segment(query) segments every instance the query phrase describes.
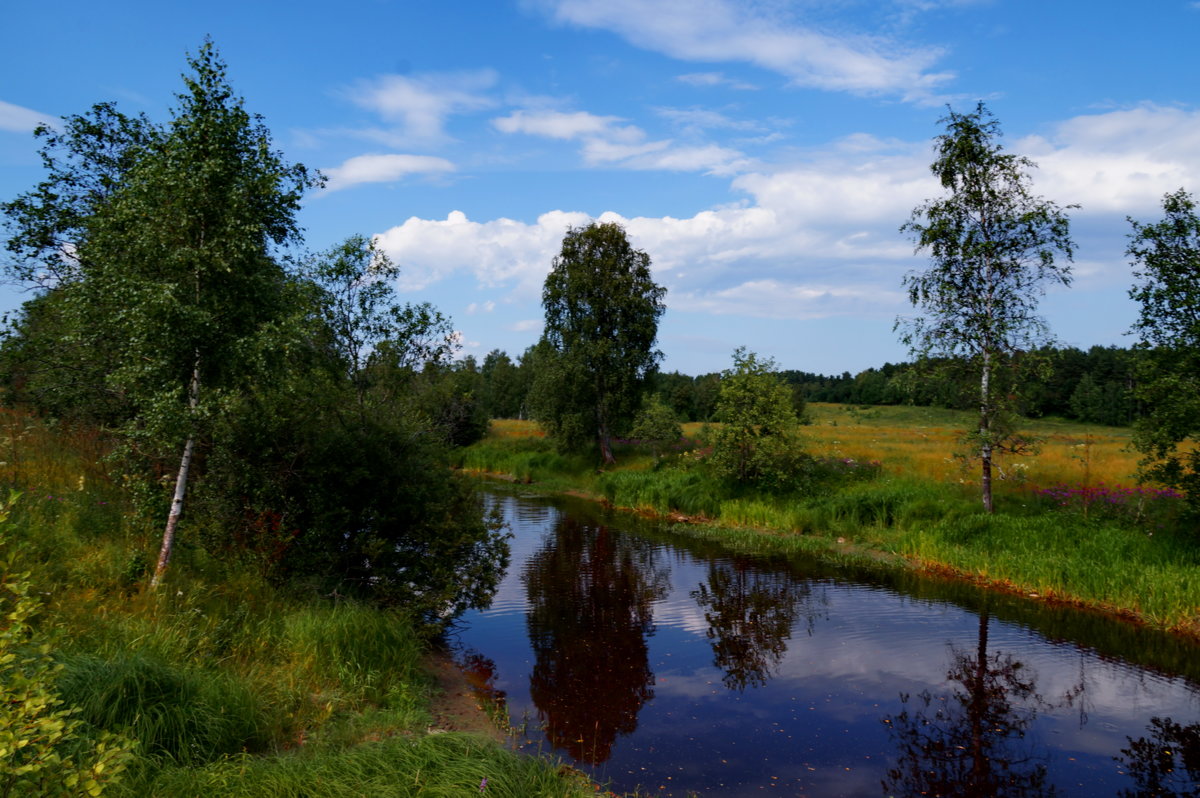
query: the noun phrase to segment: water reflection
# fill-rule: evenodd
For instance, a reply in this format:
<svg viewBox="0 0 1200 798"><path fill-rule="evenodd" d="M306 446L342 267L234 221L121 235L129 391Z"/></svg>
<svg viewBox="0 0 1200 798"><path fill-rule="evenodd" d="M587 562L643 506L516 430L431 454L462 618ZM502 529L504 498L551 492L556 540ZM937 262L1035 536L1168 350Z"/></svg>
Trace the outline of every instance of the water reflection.
<svg viewBox="0 0 1200 798"><path fill-rule="evenodd" d="M1130 748L1124 748L1116 759L1136 784L1136 789L1121 791L1123 798L1167 798L1200 796L1200 724L1182 725L1169 718L1153 717L1147 729L1149 737L1128 738Z"/></svg>
<svg viewBox="0 0 1200 798"><path fill-rule="evenodd" d="M884 794L910 796L1036 796L1057 794L1053 787L1048 787L1046 757L1038 755L1026 735L1044 701L1036 690L1036 676L1021 662L1004 653L988 654L989 612L985 609L979 615L976 650L952 650L952 665L947 674L951 690L941 695L922 690L914 703L911 695L902 695L903 711L884 720L898 747L898 760L883 782Z"/></svg>
<svg viewBox="0 0 1200 798"><path fill-rule="evenodd" d="M459 655L483 690L507 707L512 722L530 721L528 746L560 754L618 792L745 798L771 791L783 795L926 795L1200 795L1200 655L1188 642L1105 619L898 571L841 568L801 558L756 559L585 505L506 498L497 500L514 532L512 565L490 609L467 614L456 633Z"/></svg>
<svg viewBox="0 0 1200 798"><path fill-rule="evenodd" d="M530 693L549 740L577 760L594 765L608 760L617 737L635 731L639 709L653 696L654 675L648 663L647 637L653 632L651 604L667 593L669 571L658 564L655 546L602 525L591 525L562 515L544 546L529 559L522 577L529 603L527 629L536 660L530 678Z"/></svg>
<svg viewBox="0 0 1200 798"><path fill-rule="evenodd" d="M689 594L703 610L707 626L706 635L711 645L714 657L713 664L724 672L722 680L727 688L739 690L764 686L783 659L794 628L803 613L810 636L818 613L809 606L813 596L811 582L797 580L787 571L763 571L759 563L740 557L731 560L709 562L707 581Z"/></svg>

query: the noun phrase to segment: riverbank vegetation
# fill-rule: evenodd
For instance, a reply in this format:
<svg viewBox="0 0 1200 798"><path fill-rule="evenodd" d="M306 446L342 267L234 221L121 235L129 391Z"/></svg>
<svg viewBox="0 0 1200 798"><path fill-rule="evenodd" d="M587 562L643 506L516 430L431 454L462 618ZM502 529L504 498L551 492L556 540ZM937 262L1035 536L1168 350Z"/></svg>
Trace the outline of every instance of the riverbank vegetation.
<svg viewBox="0 0 1200 798"><path fill-rule="evenodd" d="M999 460L996 490L997 513L989 516L979 507L977 477L966 456L954 457L960 431L972 413L928 408L810 404L806 410L810 423L800 428L799 441L810 458L811 480L791 491L737 487L708 468L715 426L684 424L684 436L664 455L635 440L618 444L618 468L597 472L594 457L558 454L532 422L494 421L488 437L456 454L463 469L502 474L540 489L579 493L621 507L677 519L680 532L723 540L753 550L818 552L837 557L885 559L944 572L1047 599L1082 603L1190 634L1199 634L1200 558L1180 494L1136 483L1137 455L1129 450L1130 431L1051 419L1034 420L1024 427L1039 444L1037 455Z"/></svg>
<svg viewBox="0 0 1200 798"><path fill-rule="evenodd" d="M145 589L159 530L136 514L122 485L103 466L109 443L91 426L48 423L17 411L0 413L0 477L7 497L0 525L0 608L8 618L1 643L0 674L5 697L0 714L0 743L6 758L0 781L15 794L78 794L184 796L478 795L482 783L491 797L594 795L591 783L545 759L516 755L489 738L437 728L430 707L437 691L424 666L432 646L419 616L296 584L280 584L255 560L223 558L200 544L200 529L180 540L166 589ZM63 779L74 774L80 779L63 792Z"/></svg>

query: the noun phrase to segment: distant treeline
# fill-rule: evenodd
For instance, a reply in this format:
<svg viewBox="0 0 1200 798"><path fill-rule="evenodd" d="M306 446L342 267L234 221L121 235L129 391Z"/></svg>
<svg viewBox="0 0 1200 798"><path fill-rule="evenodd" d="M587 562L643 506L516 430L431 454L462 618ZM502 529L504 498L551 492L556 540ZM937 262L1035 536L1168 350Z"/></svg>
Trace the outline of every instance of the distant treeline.
<svg viewBox="0 0 1200 798"><path fill-rule="evenodd" d="M1085 351L1074 347L1041 349L1014 366L1027 372L1021 381L1020 410L1029 417L1056 416L1091 423L1119 426L1131 424L1138 411L1133 396L1135 351L1126 348L1094 346ZM788 369L778 372L794 392L794 403L800 412L808 401L868 405L911 405L966 409L977 407L978 378L965 363L939 362L925 364L889 363L854 374L826 375ZM498 418L529 418L527 398L536 368L536 353L532 347L515 360L498 349L488 354L481 363L471 356L456 365L459 392L475 397L480 416ZM714 415L721 377L719 373L691 376L677 372L661 372L653 377L653 390L684 422L709 421Z"/></svg>

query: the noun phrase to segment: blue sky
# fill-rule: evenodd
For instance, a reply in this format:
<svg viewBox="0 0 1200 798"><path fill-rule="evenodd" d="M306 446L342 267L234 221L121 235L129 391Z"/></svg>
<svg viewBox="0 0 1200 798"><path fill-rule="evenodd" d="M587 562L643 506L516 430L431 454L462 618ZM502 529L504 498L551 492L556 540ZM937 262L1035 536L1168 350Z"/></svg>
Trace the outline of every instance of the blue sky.
<svg viewBox="0 0 1200 798"><path fill-rule="evenodd" d="M1166 0L1133 5L1099 0L471 0L457 2L103 2L7 3L0 16L0 197L9 200L41 177L31 126L111 100L125 111L167 120L188 53L211 34L248 109L262 115L287 158L323 170L330 185L308 197L301 217L310 250L326 249L354 232L376 235L403 270L400 285L407 299L432 302L453 319L466 354L523 351L540 334L540 287L565 230L593 218L621 221L669 291L659 338L665 369L696 373L726 369L733 349L745 345L786 367L825 373L859 370L907 356L891 329L896 316L912 312L901 289L902 275L925 264L898 229L918 203L939 193L927 166L946 103L964 111L983 98L1002 123L1007 148L1037 161L1034 191L1074 210L1075 285L1050 292L1041 306L1055 334L1067 345L1124 344L1137 310L1127 298L1126 217L1155 220L1163 194L1181 187L1200 192L1200 2ZM20 301L9 289L0 304Z"/></svg>

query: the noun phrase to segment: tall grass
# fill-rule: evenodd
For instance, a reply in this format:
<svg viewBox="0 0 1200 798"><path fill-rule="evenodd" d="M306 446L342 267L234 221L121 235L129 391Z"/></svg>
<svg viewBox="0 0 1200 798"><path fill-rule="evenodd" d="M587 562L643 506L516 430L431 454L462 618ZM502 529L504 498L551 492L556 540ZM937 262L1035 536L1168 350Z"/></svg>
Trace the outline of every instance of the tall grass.
<svg viewBox="0 0 1200 798"><path fill-rule="evenodd" d="M946 569L1018 590L1132 614L1154 625L1200 634L1200 549L1168 497L1138 493L1137 505L1061 501L1061 496L1127 496L1137 468L1137 455L1129 449L1130 430L1078 424L1054 419L1029 420L1024 429L1040 442L1036 455L999 460L995 488L999 513L991 518L980 511L977 463L960 456L960 435L976 421L973 413L930 408L809 405L810 424L802 429L807 451L818 457L881 463L881 477L842 482L818 495L761 496L714 482L692 456L648 464L645 458L626 458L618 468L596 477L551 463L525 475L550 487L594 492L618 507L698 517L710 524L679 526L681 533L718 539L746 548L782 552L821 552L838 559L895 555L898 562ZM529 438L532 428L509 421L495 437L476 445L482 452L549 450L547 442ZM689 438L702 434L703 424L683 427ZM504 471L502 458L490 453L492 471ZM1066 485L1055 496L1038 489Z"/></svg>
<svg viewBox="0 0 1200 798"><path fill-rule="evenodd" d="M95 431L48 424L12 411L0 409L0 491L20 491L4 536L10 571L28 571L44 605L36 630L64 667L53 688L83 719L85 733L120 732L137 740L137 757L117 781L105 784L106 794L139 796L306 795L477 795L481 779L489 778L487 795L578 796L593 794L592 786L551 762L521 757L479 737L430 733L433 682L421 665L430 648L404 615L270 583L248 564L219 561L197 544L199 529L182 527L169 583L154 593L144 590L159 531L138 522L100 463L106 443Z"/></svg>
<svg viewBox="0 0 1200 798"><path fill-rule="evenodd" d="M714 518L722 515L722 497L727 490L710 477L698 471L665 470L624 470L608 472L600 476L596 483L599 490L608 501L616 506L651 510L661 514L679 513Z"/></svg>

